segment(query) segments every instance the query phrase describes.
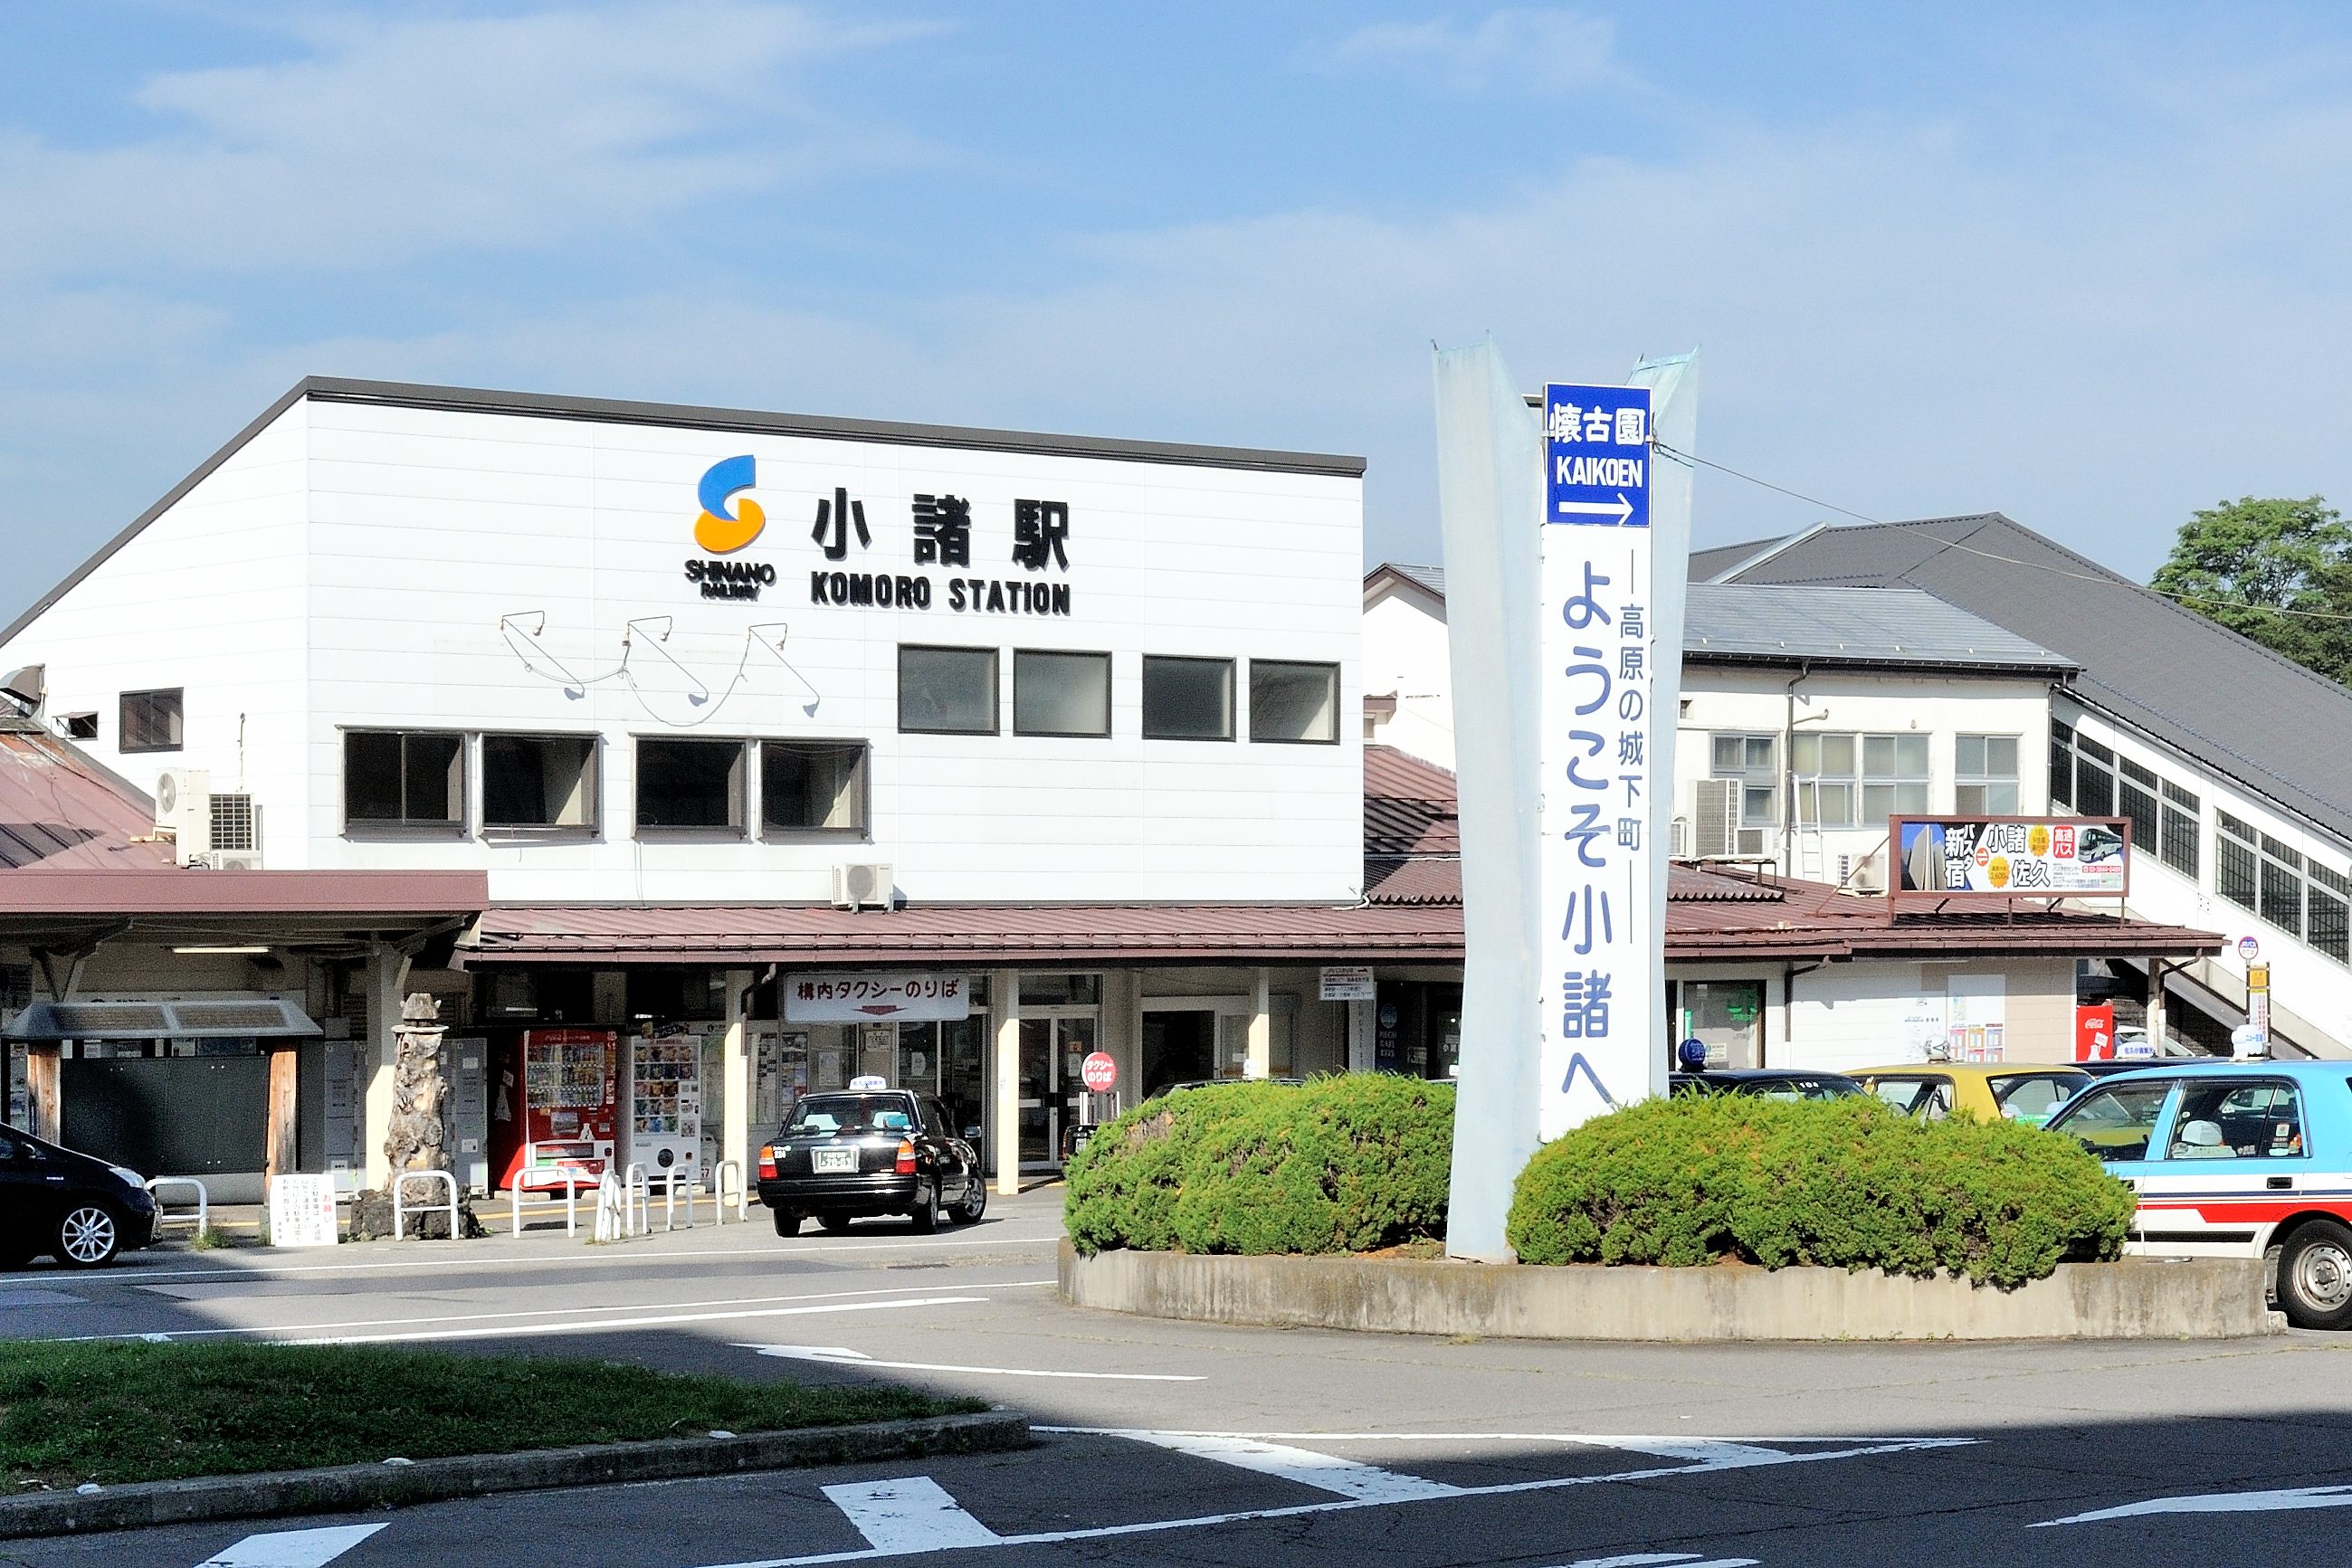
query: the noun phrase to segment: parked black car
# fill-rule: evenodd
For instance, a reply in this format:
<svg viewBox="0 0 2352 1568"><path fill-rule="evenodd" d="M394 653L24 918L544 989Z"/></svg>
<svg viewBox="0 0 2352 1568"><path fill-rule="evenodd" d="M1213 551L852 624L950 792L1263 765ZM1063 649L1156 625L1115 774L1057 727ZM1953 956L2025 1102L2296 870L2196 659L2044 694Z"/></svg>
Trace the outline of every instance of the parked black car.
<svg viewBox="0 0 2352 1568"><path fill-rule="evenodd" d="M803 1218L814 1218L826 1230L842 1230L857 1217L906 1214L921 1232L936 1231L943 1217L966 1225L982 1218L988 1195L979 1154L955 1134L944 1108L936 1099L909 1091L877 1089L811 1094L797 1102L783 1127L758 1152L757 1189L781 1236L796 1236Z"/></svg>
<svg viewBox="0 0 2352 1568"><path fill-rule="evenodd" d="M68 1268L94 1268L110 1261L120 1250L143 1248L153 1240L157 1209L137 1173L49 1143L13 1128L0 1127L0 1267L20 1268L36 1257L49 1255Z"/></svg>
<svg viewBox="0 0 2352 1568"><path fill-rule="evenodd" d="M1674 1072L1670 1078L1670 1093L1676 1095L1706 1093L1732 1093L1792 1100L1820 1100L1858 1095L1864 1092L1859 1082L1841 1074L1818 1071L1785 1069L1718 1070L1699 1073Z"/></svg>

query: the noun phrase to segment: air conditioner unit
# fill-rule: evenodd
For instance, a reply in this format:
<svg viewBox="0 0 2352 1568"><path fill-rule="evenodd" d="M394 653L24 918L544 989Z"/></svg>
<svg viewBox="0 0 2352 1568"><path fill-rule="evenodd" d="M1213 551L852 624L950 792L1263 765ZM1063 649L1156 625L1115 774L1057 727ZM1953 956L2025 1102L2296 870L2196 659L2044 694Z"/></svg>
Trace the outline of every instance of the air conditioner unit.
<svg viewBox="0 0 2352 1568"><path fill-rule="evenodd" d="M257 871L263 868L262 857L258 850L239 850L216 848L207 852L203 862L206 868L216 871Z"/></svg>
<svg viewBox="0 0 2352 1568"><path fill-rule="evenodd" d="M834 866L834 889L832 902L835 908L856 911L869 908L889 910L895 906L895 882L893 867L884 862L845 862Z"/></svg>
<svg viewBox="0 0 2352 1568"><path fill-rule="evenodd" d="M214 792L210 796L209 823L210 849L215 852L229 852L257 855L260 846L257 809L251 794Z"/></svg>
<svg viewBox="0 0 2352 1568"><path fill-rule="evenodd" d="M1768 853L1767 830L1761 827L1737 828L1734 836L1737 856L1747 858L1762 858Z"/></svg>
<svg viewBox="0 0 2352 1568"><path fill-rule="evenodd" d="M1696 781L1695 820L1696 857L1702 860L1727 857L1734 852L1739 797L1738 780L1703 779Z"/></svg>
<svg viewBox="0 0 2352 1568"><path fill-rule="evenodd" d="M1853 869L1846 883L1848 889L1854 893L1874 894L1885 893L1885 858L1882 852L1874 852L1861 860Z"/></svg>
<svg viewBox="0 0 2352 1568"><path fill-rule="evenodd" d="M155 792L155 824L159 833L170 834L177 864L201 863L212 849L213 810L208 770L175 768L160 773Z"/></svg>

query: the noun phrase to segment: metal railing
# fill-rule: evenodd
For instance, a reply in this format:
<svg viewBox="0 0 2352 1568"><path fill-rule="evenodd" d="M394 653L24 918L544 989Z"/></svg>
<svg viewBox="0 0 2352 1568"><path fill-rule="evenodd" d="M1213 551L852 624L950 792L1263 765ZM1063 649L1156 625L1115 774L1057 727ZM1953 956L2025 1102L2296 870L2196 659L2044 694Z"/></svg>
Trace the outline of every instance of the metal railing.
<svg viewBox="0 0 2352 1568"><path fill-rule="evenodd" d="M457 1183L453 1174L446 1170L406 1170L396 1175L392 1185L393 1208L393 1234L395 1240L405 1239L404 1219L407 1211L404 1197L405 1186L412 1180L422 1179L439 1182L446 1188L446 1204L429 1202L416 1210L419 1214L445 1209L449 1218L450 1239L462 1239Z"/></svg>
<svg viewBox="0 0 2352 1568"><path fill-rule="evenodd" d="M156 1198L158 1228L167 1218L184 1218L167 1215L159 1189L166 1186L194 1188L195 1193L195 1235L201 1239L208 1229L208 1190L205 1183L197 1178L183 1176L154 1176L144 1181L145 1189Z"/></svg>
<svg viewBox="0 0 2352 1568"><path fill-rule="evenodd" d="M565 1228L568 1237L577 1237L577 1198L583 1183L577 1172L566 1169L559 1172L564 1183ZM523 1224L522 1204L526 1192L521 1176L519 1173L510 1190L511 1232L518 1237L522 1233ZM541 1189L539 1195L552 1202L556 1195L550 1189Z"/></svg>
<svg viewBox="0 0 2352 1568"><path fill-rule="evenodd" d="M719 1160L710 1170L710 1186L717 1223L723 1225L726 1221L725 1197L727 1175L731 1171L735 1177L736 1218L740 1221L747 1221L747 1194L742 1167L740 1162L730 1158Z"/></svg>

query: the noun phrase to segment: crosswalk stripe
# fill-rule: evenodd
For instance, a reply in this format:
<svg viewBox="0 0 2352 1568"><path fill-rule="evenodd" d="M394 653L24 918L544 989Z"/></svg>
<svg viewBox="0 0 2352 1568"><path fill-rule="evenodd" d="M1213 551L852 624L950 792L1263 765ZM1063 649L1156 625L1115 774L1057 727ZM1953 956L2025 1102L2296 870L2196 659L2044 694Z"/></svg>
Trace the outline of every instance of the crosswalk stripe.
<svg viewBox="0 0 2352 1568"><path fill-rule="evenodd" d="M1002 1538L957 1504L951 1496L929 1476L828 1485L821 1489L878 1552L914 1552L998 1544Z"/></svg>
<svg viewBox="0 0 2352 1568"><path fill-rule="evenodd" d="M1569 1439L1578 1443L1662 1458L1688 1459L1710 1469L1728 1469L1790 1463L1796 1456L1778 1449L1740 1442L1635 1437L1583 1437Z"/></svg>
<svg viewBox="0 0 2352 1568"><path fill-rule="evenodd" d="M1192 1456L1216 1460L1258 1473L1278 1477L1351 1499L1374 1502L1402 1502L1459 1495L1461 1488L1331 1455L1244 1437L1223 1435L1130 1431L1118 1434Z"/></svg>
<svg viewBox="0 0 2352 1568"><path fill-rule="evenodd" d="M246 1537L204 1563L196 1568L321 1568L385 1527L388 1521L261 1533Z"/></svg>

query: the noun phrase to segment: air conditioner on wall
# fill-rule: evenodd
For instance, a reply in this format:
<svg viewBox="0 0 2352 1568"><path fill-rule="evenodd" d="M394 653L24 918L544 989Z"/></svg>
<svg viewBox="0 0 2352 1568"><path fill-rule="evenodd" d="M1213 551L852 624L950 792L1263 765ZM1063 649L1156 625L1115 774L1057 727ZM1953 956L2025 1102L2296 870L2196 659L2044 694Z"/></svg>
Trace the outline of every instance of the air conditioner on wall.
<svg viewBox="0 0 2352 1568"><path fill-rule="evenodd" d="M212 848L212 800L208 770L194 768L166 769L159 775L155 790L155 825L159 833L171 835L175 861L180 864L201 863Z"/></svg>
<svg viewBox="0 0 2352 1568"><path fill-rule="evenodd" d="M219 871L257 871L262 869L262 857L257 850L235 850L215 848L207 852L203 862L208 869Z"/></svg>
<svg viewBox="0 0 2352 1568"><path fill-rule="evenodd" d="M889 910L895 906L895 878L892 865L877 862L846 862L835 865L832 904L837 908L853 911L872 908Z"/></svg>

